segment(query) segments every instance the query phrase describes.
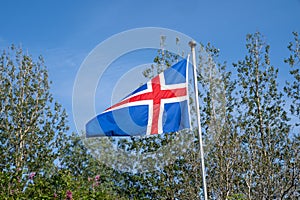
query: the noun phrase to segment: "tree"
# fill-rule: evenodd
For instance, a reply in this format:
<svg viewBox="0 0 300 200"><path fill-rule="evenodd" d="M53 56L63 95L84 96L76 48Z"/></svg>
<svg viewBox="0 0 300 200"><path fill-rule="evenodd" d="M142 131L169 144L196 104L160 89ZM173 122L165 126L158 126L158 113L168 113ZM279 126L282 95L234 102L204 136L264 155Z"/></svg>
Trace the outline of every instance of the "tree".
<svg viewBox="0 0 300 200"><path fill-rule="evenodd" d="M209 44L205 47L200 47L206 54L199 57L197 78L200 86L199 97L202 102L201 108L192 107L192 111L200 109L206 156L205 157L207 174L208 190L211 199L295 199L299 198L299 135L293 133L292 129L299 121L299 112L297 112L299 100L299 70L295 69L295 64L299 57L299 47L297 38L289 47L292 53L291 57L285 60L294 68L291 73L294 77L294 83L288 83L285 89L292 103L290 113L296 117L296 121L290 121L286 103L287 97L281 92L277 82L279 70L272 65L269 56L270 46L265 43L263 37L260 33L248 34L246 40L247 53L244 59L233 64L238 74L235 80L224 64L214 63L218 59L219 51ZM115 178L116 185L119 186L119 192L131 199L197 199L201 193L201 181L199 157L196 138L186 150L186 154L177 155L174 148L169 149L171 155L176 155L172 163L156 171L138 174L120 172ZM130 151L147 152L155 151L176 138L180 133L172 133L153 138L133 138L119 143L119 147ZM145 71L145 75L151 77L162 70L163 65L171 65L177 58L168 52L162 49L155 59L156 65L151 66L149 70Z"/></svg>
<svg viewBox="0 0 300 200"><path fill-rule="evenodd" d="M290 161L296 159L290 152L292 140L288 137L290 130L287 114L284 108L285 102L282 94L278 89L277 79L278 69L271 65L269 54L270 47L263 40L263 36L258 32L256 33L247 35L246 42L247 54L245 58L234 65L238 73L238 82L239 86L238 93L238 113L237 117L239 134L242 139L242 144L241 149L242 153L240 171L239 177L242 182L239 189L247 199L270 199L287 198L285 192L291 187L290 176Z"/></svg>
<svg viewBox="0 0 300 200"><path fill-rule="evenodd" d="M299 161L300 153L300 134L299 129L300 123L299 125L300 117L300 70L300 45L299 34L293 31L294 41L289 43L288 48L290 52L290 56L283 61L288 64L291 68L290 73L292 76L292 82L287 82L284 88L285 93L286 92L287 96L291 101L290 108L290 112L292 119L292 131L290 136L293 140L292 141L290 152L293 155L294 159L289 162L290 167L289 182L289 188L285 191L283 196L291 196L296 198L300 196L300 165Z"/></svg>
<svg viewBox="0 0 300 200"><path fill-rule="evenodd" d="M64 199L121 199L113 194L111 190L111 183L105 174L108 170L99 167L96 162L89 154L81 142L79 137L75 135L69 136L67 132L69 128L67 125L67 115L60 104L55 102L50 92L50 83L48 79L48 72L42 57L39 57L36 62L28 53L24 53L22 49L11 46L7 51L3 51L0 58L0 172L0 196L5 199L51 199L55 198Z"/></svg>
<svg viewBox="0 0 300 200"><path fill-rule="evenodd" d="M290 107L291 114L293 114L296 118L297 116L298 123L300 119L300 71L300 43L299 36L297 32L293 32L294 40L294 42L289 42L291 43L287 46L291 54L288 58L284 60L284 62L289 64L291 68L290 73L291 74L293 78L293 82L287 82L287 86L284 89L287 94L292 100ZM298 127L300 124L296 123Z"/></svg>
<svg viewBox="0 0 300 200"><path fill-rule="evenodd" d="M0 78L1 82L0 93L0 104L1 108L0 121L0 133L1 137L0 146L1 150L0 168L2 172L14 171L19 174L25 172L29 174L31 172L47 174L53 165L55 160L59 158L61 150L64 146L65 134L69 128L66 124L67 113L62 109L61 105L53 101L53 98L49 91L50 84L48 80L48 74L42 56L35 62L28 53L24 53L22 49L11 46L8 50L3 52L0 58Z"/></svg>
<svg viewBox="0 0 300 200"><path fill-rule="evenodd" d="M202 120L202 125L205 135L204 140L206 156L207 183L210 199L228 199L240 196L240 194L237 188L240 162L241 153L240 148L241 141L237 131L237 121L235 118L235 114L237 98L233 94L236 89L236 81L232 80L231 73L226 68L226 63L221 64L217 62L219 55L219 50L209 43L205 47L206 55L200 55L199 60L200 70L199 77L199 81L201 85L202 108L201 112Z"/></svg>
<svg viewBox="0 0 300 200"><path fill-rule="evenodd" d="M295 199L299 198L300 157L299 152L299 133L294 133L292 128L297 126L299 121L299 67L299 41L295 34L295 42L288 45L292 53L286 61L293 68L291 72L294 78L293 82L286 85L285 90L288 97L281 92L277 82L279 70L272 65L269 57L270 47L260 33L248 34L246 40L247 53L244 59L233 64L238 75L235 80L224 64L216 63L220 51L209 44L205 47L201 46L201 52L206 52L199 57L197 78L200 86L199 97L202 103L199 109L192 106L192 111L200 109L205 148L205 156L209 197L213 199ZM176 149L169 148L170 155L175 155L173 162L155 171L143 173L116 173L115 182L119 189L119 193L131 199L197 199L201 193L201 181L199 157L197 146L198 140L194 139L191 145L185 149L185 154L176 155ZM152 138L132 138L128 140L119 142L119 147L133 152L149 152L154 151L173 141L180 133L171 133ZM161 72L163 64L169 66L178 58L162 48L155 59L156 64L144 72L146 76L153 77L157 73ZM287 97L291 99L290 115L286 108ZM293 122L289 118L292 114L296 118ZM196 133L190 132L194 137ZM159 155L154 159L159 160Z"/></svg>

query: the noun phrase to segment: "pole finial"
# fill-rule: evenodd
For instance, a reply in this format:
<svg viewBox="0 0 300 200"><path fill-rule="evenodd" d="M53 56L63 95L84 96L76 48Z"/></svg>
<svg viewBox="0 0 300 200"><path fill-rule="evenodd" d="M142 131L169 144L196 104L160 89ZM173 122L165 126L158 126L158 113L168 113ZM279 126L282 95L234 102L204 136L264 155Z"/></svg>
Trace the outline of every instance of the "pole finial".
<svg viewBox="0 0 300 200"><path fill-rule="evenodd" d="M192 39L189 43L189 45L192 49L193 48L196 46L196 42L193 40Z"/></svg>

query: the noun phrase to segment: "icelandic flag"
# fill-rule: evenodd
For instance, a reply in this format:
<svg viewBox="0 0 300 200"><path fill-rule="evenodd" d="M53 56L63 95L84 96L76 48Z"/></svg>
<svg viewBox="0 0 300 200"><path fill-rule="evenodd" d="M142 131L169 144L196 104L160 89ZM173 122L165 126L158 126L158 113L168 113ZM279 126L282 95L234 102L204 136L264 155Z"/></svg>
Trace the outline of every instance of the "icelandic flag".
<svg viewBox="0 0 300 200"><path fill-rule="evenodd" d="M137 89L122 100L109 108L89 121L86 125L86 137L112 136L133 136L158 134L170 132L175 132L182 129L190 127L188 97L188 83L187 79L188 69L188 61L185 59L177 63L152 79L148 82Z"/></svg>

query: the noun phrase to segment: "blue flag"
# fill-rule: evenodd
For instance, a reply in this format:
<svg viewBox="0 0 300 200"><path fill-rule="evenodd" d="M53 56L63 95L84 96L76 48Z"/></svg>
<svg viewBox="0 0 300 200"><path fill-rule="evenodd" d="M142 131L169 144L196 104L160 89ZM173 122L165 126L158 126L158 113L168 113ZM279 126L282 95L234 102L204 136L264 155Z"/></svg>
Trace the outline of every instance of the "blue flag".
<svg viewBox="0 0 300 200"><path fill-rule="evenodd" d="M169 132L173 132L190 127L189 116L187 73L187 67L188 63L185 58L152 79L148 82L137 89L118 103L109 108L89 121L86 125L86 137L112 136L133 136L159 134Z"/></svg>

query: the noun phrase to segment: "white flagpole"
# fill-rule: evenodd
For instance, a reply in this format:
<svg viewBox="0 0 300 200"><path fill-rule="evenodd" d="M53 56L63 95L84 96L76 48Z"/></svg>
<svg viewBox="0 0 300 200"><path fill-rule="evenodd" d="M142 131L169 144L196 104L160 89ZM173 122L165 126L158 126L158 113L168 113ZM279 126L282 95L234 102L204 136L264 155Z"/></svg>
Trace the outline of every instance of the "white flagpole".
<svg viewBox="0 0 300 200"><path fill-rule="evenodd" d="M189 44L191 48L192 56L193 67L194 83L195 96L196 108L197 117L198 131L198 135L200 151L201 162L202 174L203 187L204 199L207 200L208 200L207 194L206 181L206 177L204 161L204 156L202 140L202 135L200 117L199 107L198 92L197 78L196 69L196 61L195 50L196 42L194 41L190 41Z"/></svg>

